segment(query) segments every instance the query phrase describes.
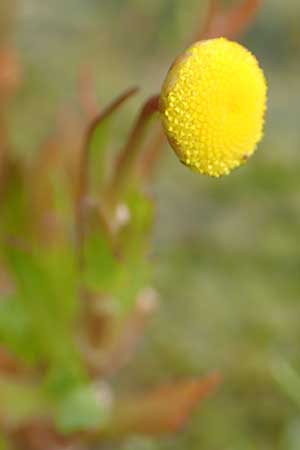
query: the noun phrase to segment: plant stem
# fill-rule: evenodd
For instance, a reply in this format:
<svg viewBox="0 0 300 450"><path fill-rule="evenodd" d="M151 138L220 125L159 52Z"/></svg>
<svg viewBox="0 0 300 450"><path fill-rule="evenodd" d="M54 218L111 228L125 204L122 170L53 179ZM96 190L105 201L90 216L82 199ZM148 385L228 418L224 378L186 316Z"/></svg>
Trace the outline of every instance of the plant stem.
<svg viewBox="0 0 300 450"><path fill-rule="evenodd" d="M157 163L161 156L164 145L167 141L161 125L155 132L151 140L143 153L139 166L139 176L144 180L148 180L152 176L155 169Z"/></svg>
<svg viewBox="0 0 300 450"><path fill-rule="evenodd" d="M113 207L117 199L130 175L140 149L140 145L142 141L150 120L159 109L159 95L154 95L147 100L144 104L133 127L126 144L122 150L116 162L109 189L109 197Z"/></svg>
<svg viewBox="0 0 300 450"><path fill-rule="evenodd" d="M79 173L78 188L76 202L76 236L79 255L79 262L82 267L83 261L83 254L82 250L84 238L85 220L85 203L88 195L89 183L89 161L91 141L94 133L97 127L123 104L123 103L137 92L138 88L131 88L122 94L102 111L97 115L94 118L90 123L87 129L83 140L83 144L79 164Z"/></svg>

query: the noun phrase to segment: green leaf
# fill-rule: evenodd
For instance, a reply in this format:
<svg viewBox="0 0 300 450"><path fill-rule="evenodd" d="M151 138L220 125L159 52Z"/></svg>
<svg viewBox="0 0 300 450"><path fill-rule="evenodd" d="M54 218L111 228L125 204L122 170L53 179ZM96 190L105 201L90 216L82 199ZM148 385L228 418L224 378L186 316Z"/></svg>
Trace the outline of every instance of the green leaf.
<svg viewBox="0 0 300 450"><path fill-rule="evenodd" d="M120 302L120 308L125 312L130 312L135 303L137 296L144 287L150 283L151 275L151 270L147 255L149 244L149 234L152 228L153 222L153 204L145 195L135 190L131 190L128 194L127 199L127 203L130 213L130 221L127 227L125 227L121 237L123 245L122 247L123 253L123 264L119 272L118 285L115 286L115 294Z"/></svg>
<svg viewBox="0 0 300 450"><path fill-rule="evenodd" d="M108 241L100 233L90 233L86 240L85 252L86 270L85 268L84 278L89 288L93 290L99 290L103 292L109 291L114 284L120 265L113 253Z"/></svg>
<svg viewBox="0 0 300 450"><path fill-rule="evenodd" d="M45 398L41 389L28 383L17 381L19 382L15 382L3 377L0 380L0 396L1 400L0 405L0 414L5 420L9 426L16 426L20 425L34 417L40 417L42 412L45 411L46 407Z"/></svg>
<svg viewBox="0 0 300 450"><path fill-rule="evenodd" d="M154 210L152 202L143 194L137 190L133 189L128 194L126 198L127 206L130 212L130 222L128 226L124 228L122 239L124 246L124 252L130 257L138 257L142 259L145 257L145 253L148 249L149 243L149 235L152 230L154 215Z"/></svg>
<svg viewBox="0 0 300 450"><path fill-rule="evenodd" d="M79 309L79 300L78 296L79 288L79 279L78 266L71 246L65 246L61 244L59 245L61 246L45 250L40 256L40 263L44 272L47 274L53 293L51 301L52 301L55 312L56 319L60 320L63 326L67 328L71 328L76 320Z"/></svg>
<svg viewBox="0 0 300 450"><path fill-rule="evenodd" d="M0 343L17 355L28 362L32 362L37 359L39 346L37 341L34 337L32 330L32 326L31 319L23 304L17 296L11 296L10 297L1 299L0 306Z"/></svg>
<svg viewBox="0 0 300 450"><path fill-rule="evenodd" d="M28 313L30 318L32 334L37 346L41 360L45 360L53 366L77 366L80 371L81 361L74 340L72 329L66 325L64 309L64 298L65 292L62 285L58 288L54 281L55 277L51 271L51 265L46 267L39 261L37 256L33 254L11 246L8 249L8 259L10 267L16 286L16 295ZM66 267L61 267L62 272ZM60 264L59 259L56 264Z"/></svg>
<svg viewBox="0 0 300 450"><path fill-rule="evenodd" d="M300 434L300 424L299 417L298 417L293 419L293 418L288 421L283 430L280 448L286 450L298 450L299 448Z"/></svg>
<svg viewBox="0 0 300 450"><path fill-rule="evenodd" d="M77 366L73 367L70 365L66 366L60 366L54 367L49 371L45 380L44 388L50 399L50 400L55 402L63 397L68 393L78 388L78 386L82 385L87 379L86 375L78 371L76 367Z"/></svg>
<svg viewBox="0 0 300 450"><path fill-rule="evenodd" d="M6 437L0 434L0 450L9 450L13 448L11 447L9 442L6 438Z"/></svg>
<svg viewBox="0 0 300 450"><path fill-rule="evenodd" d="M137 297L144 287L149 284L150 272L150 265L148 262L141 259L132 259L134 258L126 260L120 269L118 274L118 278L116 283L112 290L116 303L117 308L121 313L126 314L130 313L135 304Z"/></svg>
<svg viewBox="0 0 300 450"><path fill-rule="evenodd" d="M10 175L8 179L5 201L1 206L1 215L0 230L2 235L10 236L21 235L27 232L28 228L28 190L23 179L23 175L17 166L10 168Z"/></svg>
<svg viewBox="0 0 300 450"><path fill-rule="evenodd" d="M109 121L104 121L95 129L90 146L89 170L90 176L90 185L92 193L99 192L99 189L104 181L105 177L105 155L106 157L105 147L107 143L109 134Z"/></svg>
<svg viewBox="0 0 300 450"><path fill-rule="evenodd" d="M67 393L57 406L55 413L55 421L59 430L64 433L68 433L98 428L105 425L107 418L107 412L98 399L96 390L92 386L86 385L82 385Z"/></svg>
<svg viewBox="0 0 300 450"><path fill-rule="evenodd" d="M274 377L282 389L292 401L294 401L299 408L300 406L300 376L293 367L283 360L280 364L277 364L273 371Z"/></svg>

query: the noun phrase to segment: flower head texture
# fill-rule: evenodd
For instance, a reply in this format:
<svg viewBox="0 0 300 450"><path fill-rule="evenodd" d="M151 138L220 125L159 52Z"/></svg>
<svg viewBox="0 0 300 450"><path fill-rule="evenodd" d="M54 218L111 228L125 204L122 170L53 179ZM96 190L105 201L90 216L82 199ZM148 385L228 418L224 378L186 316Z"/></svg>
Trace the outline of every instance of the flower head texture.
<svg viewBox="0 0 300 450"><path fill-rule="evenodd" d="M182 162L193 170L208 175L216 177L228 174L235 168L246 162L248 158L252 155L263 135L264 119L266 109L267 85L263 72L254 56L245 48L239 44L223 38L218 38L196 43L177 59L170 69L163 86L160 98L160 108L164 130L171 145Z"/></svg>

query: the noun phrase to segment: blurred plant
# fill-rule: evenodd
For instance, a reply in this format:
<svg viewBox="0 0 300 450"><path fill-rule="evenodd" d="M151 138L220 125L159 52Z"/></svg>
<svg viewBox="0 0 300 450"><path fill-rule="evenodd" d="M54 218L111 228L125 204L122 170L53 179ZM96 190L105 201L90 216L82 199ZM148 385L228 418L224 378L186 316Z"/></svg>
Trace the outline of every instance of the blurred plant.
<svg viewBox="0 0 300 450"><path fill-rule="evenodd" d="M299 409L300 405L300 377L298 372L289 364L285 361L280 361L274 368L273 372L274 378L283 391L297 406Z"/></svg>
<svg viewBox="0 0 300 450"><path fill-rule="evenodd" d="M156 133L148 148L141 154L146 128L159 107L158 96L151 97L143 106L125 144L113 165L107 170L107 155L105 151L105 137L106 123L137 90L128 90L98 114L92 80L88 72L82 75L80 95L82 113L80 119L70 115L63 120L54 134L45 141L32 164L15 157L8 145L7 130L4 119L6 106L16 89L20 71L14 53L6 48L0 54L1 136L1 176L0 329L0 427L3 437L3 445L29 449L79 448L95 441L120 437L130 433L161 434L179 429L202 399L215 389L219 381L217 373L198 379L173 382L145 393L134 393L121 397L114 397L110 379L131 357L157 302L157 294L151 286L151 269L148 252L154 212L153 203L143 189L160 155L163 139L161 129ZM216 1L211 2L211 9L202 34L197 31L197 39L209 36L231 35L246 27L260 3L252 0L221 14Z"/></svg>

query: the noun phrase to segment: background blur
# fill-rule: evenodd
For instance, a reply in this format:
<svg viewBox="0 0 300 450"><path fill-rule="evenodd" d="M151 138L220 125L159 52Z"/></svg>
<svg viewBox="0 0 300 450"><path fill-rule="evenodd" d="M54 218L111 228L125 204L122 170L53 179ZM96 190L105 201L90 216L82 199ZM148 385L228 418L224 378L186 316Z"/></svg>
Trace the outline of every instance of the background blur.
<svg viewBox="0 0 300 450"><path fill-rule="evenodd" d="M259 58L269 81L269 106L265 139L253 159L243 168L220 180L210 179L191 173L180 164L167 146L155 177L153 192L158 208L152 255L155 265L155 281L161 296L160 308L151 323L136 360L121 373L115 382L118 389L124 386L146 386L181 375L201 375L218 368L224 376L224 382L218 392L206 401L183 433L158 440L136 436L119 446L113 443L114 450L210 450L299 449L300 435L300 411L275 382L277 366L285 361L300 369L299 353L300 333L300 256L299 241L300 219L300 142L299 133L300 99L299 79L300 63L300 4L298 0L266 0L257 21L242 40ZM9 124L17 151L26 155L34 152L40 143L55 126L57 118L77 98L79 74L87 68L94 73L100 107L125 88L135 85L141 86L141 93L120 112L112 125L114 132L109 144L113 150L122 141L142 99L159 91L164 76L174 58L190 41L193 29L198 27L206 12L207 4L204 0L23 0L1 0L3 10L1 20L7 27L10 14L13 33L9 37L21 58L23 80L9 114Z"/></svg>

